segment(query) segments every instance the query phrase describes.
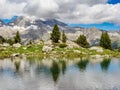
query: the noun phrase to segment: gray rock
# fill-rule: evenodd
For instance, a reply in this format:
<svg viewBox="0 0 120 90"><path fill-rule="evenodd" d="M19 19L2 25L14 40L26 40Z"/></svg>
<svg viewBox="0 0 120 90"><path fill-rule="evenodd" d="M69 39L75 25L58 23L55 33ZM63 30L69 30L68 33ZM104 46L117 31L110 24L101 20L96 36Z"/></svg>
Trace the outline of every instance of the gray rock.
<svg viewBox="0 0 120 90"><path fill-rule="evenodd" d="M77 50L72 51L75 53L81 53L81 51Z"/></svg>
<svg viewBox="0 0 120 90"><path fill-rule="evenodd" d="M12 57L16 57L20 56L20 53L15 53L10 56Z"/></svg>
<svg viewBox="0 0 120 90"><path fill-rule="evenodd" d="M43 47L42 51L48 53L52 51L54 49L52 47L48 46L43 46Z"/></svg>
<svg viewBox="0 0 120 90"><path fill-rule="evenodd" d="M96 50L98 52L103 52L103 48L101 47L91 47L90 50Z"/></svg>
<svg viewBox="0 0 120 90"><path fill-rule="evenodd" d="M7 43L3 43L4 44L1 46L5 47L9 47L11 45Z"/></svg>
<svg viewBox="0 0 120 90"><path fill-rule="evenodd" d="M20 43L15 43L17 44L13 44L13 47L18 48L22 46Z"/></svg>
<svg viewBox="0 0 120 90"><path fill-rule="evenodd" d="M79 48L81 47L77 44L69 40L66 42L68 46L67 47L68 49L75 48Z"/></svg>

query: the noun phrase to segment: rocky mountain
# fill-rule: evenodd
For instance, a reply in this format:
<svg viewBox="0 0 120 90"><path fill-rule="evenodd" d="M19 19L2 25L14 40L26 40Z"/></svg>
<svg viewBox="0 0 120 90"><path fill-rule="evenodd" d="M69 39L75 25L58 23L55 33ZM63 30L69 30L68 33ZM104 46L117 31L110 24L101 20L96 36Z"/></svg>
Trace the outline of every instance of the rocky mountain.
<svg viewBox="0 0 120 90"><path fill-rule="evenodd" d="M15 18L14 19L13 21L6 24L1 20L0 21L0 36L2 36L6 38L13 37L15 35L16 31L19 31L21 35L23 42L24 43L30 40L36 40L40 39L45 40L49 40L51 31L52 30L54 25L57 24L58 24L59 27L62 32L64 30L67 35L67 36L69 40L73 40L73 41L77 39L80 34L82 34L86 35L87 38L91 45L98 45L99 41L102 31L103 30L99 30L96 28L85 28L75 27L71 27L64 23L58 20L54 19L46 19L46 20L42 18L28 17L30 16L26 17L24 16L20 16ZM118 46L116 45L120 45L120 39L119 41L120 35L120 31L110 31L108 32L112 40L113 46L116 47Z"/></svg>

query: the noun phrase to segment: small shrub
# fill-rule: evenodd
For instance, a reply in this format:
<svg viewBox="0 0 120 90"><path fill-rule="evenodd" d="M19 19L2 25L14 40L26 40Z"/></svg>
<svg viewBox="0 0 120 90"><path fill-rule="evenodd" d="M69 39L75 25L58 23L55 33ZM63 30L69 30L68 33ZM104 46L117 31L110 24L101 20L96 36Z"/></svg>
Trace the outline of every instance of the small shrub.
<svg viewBox="0 0 120 90"><path fill-rule="evenodd" d="M60 49L61 48L64 48L68 46L66 45L68 44L63 43L59 44Z"/></svg>

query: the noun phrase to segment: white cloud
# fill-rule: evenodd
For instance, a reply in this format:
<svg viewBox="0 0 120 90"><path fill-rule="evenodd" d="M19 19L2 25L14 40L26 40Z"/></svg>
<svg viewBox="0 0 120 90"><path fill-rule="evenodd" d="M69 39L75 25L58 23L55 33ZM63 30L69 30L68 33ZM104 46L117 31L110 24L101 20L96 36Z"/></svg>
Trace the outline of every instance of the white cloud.
<svg viewBox="0 0 120 90"><path fill-rule="evenodd" d="M0 17L9 17L15 15L29 15L38 17L43 18L57 18L68 23L97 23L108 22L112 22L120 24L120 11L120 4L110 5L111 4L106 4L107 2L107 0L63 0L65 1L61 0L1 0L0 3L1 8L0 9Z"/></svg>
<svg viewBox="0 0 120 90"><path fill-rule="evenodd" d="M74 22L79 23L86 23L84 24L89 23L95 23L110 22L119 23L120 25L120 20L119 15L120 17L120 11L119 13L120 9L120 4L113 5L107 4L98 4L96 5L91 6L85 5L80 5L76 6L75 10L70 14L71 13L63 14L65 13L61 14L64 16L66 22L71 22L76 23ZM71 18L66 18L69 16Z"/></svg>
<svg viewBox="0 0 120 90"><path fill-rule="evenodd" d="M10 4L12 3L6 0L0 0L0 16L1 18L5 18L10 17L14 15L19 15L23 14L22 11L23 13L23 8L24 8L26 4L24 2L19 4L15 3Z"/></svg>

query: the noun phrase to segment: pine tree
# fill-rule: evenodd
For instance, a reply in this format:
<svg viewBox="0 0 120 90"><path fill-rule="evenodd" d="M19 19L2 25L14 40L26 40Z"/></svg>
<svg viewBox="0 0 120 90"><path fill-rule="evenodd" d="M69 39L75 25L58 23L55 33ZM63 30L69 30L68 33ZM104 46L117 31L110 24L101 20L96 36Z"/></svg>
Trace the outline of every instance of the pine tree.
<svg viewBox="0 0 120 90"><path fill-rule="evenodd" d="M86 36L82 35L80 35L76 41L76 43L82 47L87 48L89 47L89 44L86 38Z"/></svg>
<svg viewBox="0 0 120 90"><path fill-rule="evenodd" d="M51 38L50 38L54 43L58 43L60 38L60 34L61 35L57 24L55 24L51 34Z"/></svg>
<svg viewBox="0 0 120 90"><path fill-rule="evenodd" d="M1 35L0 37L0 44L4 43L5 41L5 40Z"/></svg>
<svg viewBox="0 0 120 90"><path fill-rule="evenodd" d="M100 46L106 49L110 49L111 50L112 49L111 42L111 41L107 32L102 32L102 34L100 40Z"/></svg>
<svg viewBox="0 0 120 90"><path fill-rule="evenodd" d="M21 42L21 38L20 37L19 31L17 31L16 36L14 38L15 43L20 43Z"/></svg>
<svg viewBox="0 0 120 90"><path fill-rule="evenodd" d="M67 38L64 31L63 30L62 37L62 42L65 43L66 43Z"/></svg>

